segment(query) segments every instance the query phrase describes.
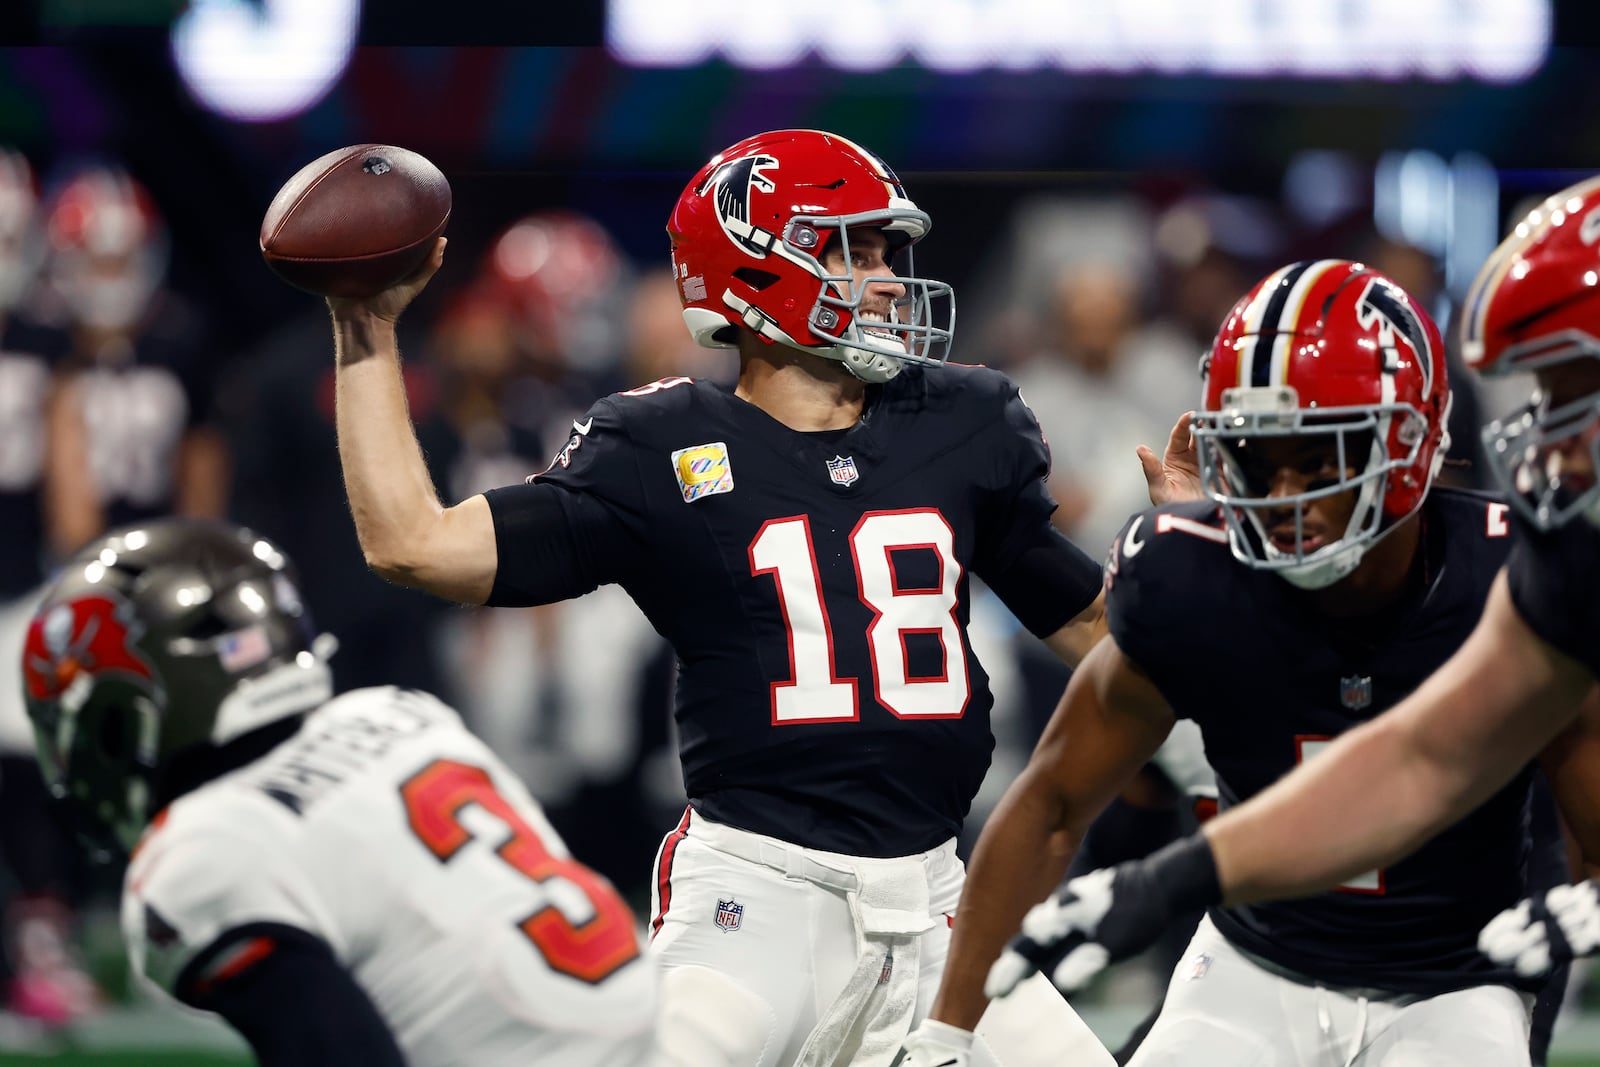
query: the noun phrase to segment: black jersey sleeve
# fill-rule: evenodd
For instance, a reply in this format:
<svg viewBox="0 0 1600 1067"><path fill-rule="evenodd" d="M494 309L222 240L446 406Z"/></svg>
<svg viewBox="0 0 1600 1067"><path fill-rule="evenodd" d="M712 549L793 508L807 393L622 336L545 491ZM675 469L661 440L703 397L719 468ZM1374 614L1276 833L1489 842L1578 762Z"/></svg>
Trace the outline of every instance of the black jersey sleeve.
<svg viewBox="0 0 1600 1067"><path fill-rule="evenodd" d="M1160 685L1173 668L1180 669L1193 643L1194 616L1184 608L1197 602L1195 584L1235 565L1226 546L1226 532L1217 522L1214 505L1179 505L1173 509L1151 509L1133 517L1116 538L1108 555L1105 574L1105 607L1109 632L1124 655Z"/></svg>
<svg viewBox="0 0 1600 1067"><path fill-rule="evenodd" d="M525 606L558 601L586 593L603 584L623 581L645 535L644 502L633 444L613 403L607 398L596 403L583 418L575 421L567 442L545 471L522 483L485 493L496 529L497 576L487 604L494 606Z"/></svg>
<svg viewBox="0 0 1600 1067"><path fill-rule="evenodd" d="M332 1067L354 1063L376 1067L404 1067L405 1060L394 1035L370 998L323 940L293 927L264 923L229 930L193 961L178 981L177 996L188 1005L219 1014L249 1043L261 1067Z"/></svg>
<svg viewBox="0 0 1600 1067"><path fill-rule="evenodd" d="M1596 661L1600 630L1600 532L1580 517L1553 531L1541 531L1519 515L1515 519L1515 542L1506 565L1511 596L1518 613L1535 633L1560 651L1592 667Z"/></svg>
<svg viewBox="0 0 1600 1067"><path fill-rule="evenodd" d="M1088 606L1100 592L1102 568L1056 529L1050 519L1057 506L1049 492L1050 453L1039 424L1014 385L1005 380L1001 423L986 436L990 462L975 571L1034 635L1048 636Z"/></svg>

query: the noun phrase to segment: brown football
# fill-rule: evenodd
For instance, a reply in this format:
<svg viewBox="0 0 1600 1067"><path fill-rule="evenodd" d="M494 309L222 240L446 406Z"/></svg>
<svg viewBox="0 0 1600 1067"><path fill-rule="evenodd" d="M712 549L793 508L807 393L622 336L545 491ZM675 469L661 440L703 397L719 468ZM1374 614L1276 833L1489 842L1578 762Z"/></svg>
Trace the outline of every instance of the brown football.
<svg viewBox="0 0 1600 1067"><path fill-rule="evenodd" d="M448 181L436 166L417 152L389 145L359 144L333 151L307 164L285 183L268 208L260 230L260 249L267 264L287 283L322 296L367 297L385 288L412 272L424 261L449 220L452 198Z"/></svg>

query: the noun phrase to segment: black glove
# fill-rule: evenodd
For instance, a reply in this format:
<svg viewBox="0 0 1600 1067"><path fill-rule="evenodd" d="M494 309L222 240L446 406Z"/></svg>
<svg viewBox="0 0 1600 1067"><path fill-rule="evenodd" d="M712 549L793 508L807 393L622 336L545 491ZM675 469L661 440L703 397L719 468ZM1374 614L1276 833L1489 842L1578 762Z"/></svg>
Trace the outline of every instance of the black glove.
<svg viewBox="0 0 1600 1067"><path fill-rule="evenodd" d="M1013 939L989 972L984 992L992 998L1005 995L1036 970L1045 973L1063 993L1079 989L1109 963L1124 960L1147 948L1177 916L1221 902L1221 891L1212 850L1202 834L1194 834L1143 858L1066 881L1049 899L1032 908L1023 920L1022 933Z"/></svg>

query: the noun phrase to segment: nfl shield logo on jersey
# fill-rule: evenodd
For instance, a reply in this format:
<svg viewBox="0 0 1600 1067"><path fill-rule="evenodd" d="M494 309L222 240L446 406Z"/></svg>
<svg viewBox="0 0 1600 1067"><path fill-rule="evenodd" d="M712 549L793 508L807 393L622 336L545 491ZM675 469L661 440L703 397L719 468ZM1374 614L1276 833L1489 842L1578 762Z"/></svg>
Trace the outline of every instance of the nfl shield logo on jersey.
<svg viewBox="0 0 1600 1067"><path fill-rule="evenodd" d="M1341 678L1340 695L1341 703L1349 710L1360 710L1370 705L1372 698L1372 678L1365 676L1348 676Z"/></svg>
<svg viewBox="0 0 1600 1067"><path fill-rule="evenodd" d="M721 931L732 932L738 930L741 925L744 906L731 899L727 900L718 899L717 903L716 924Z"/></svg>
<svg viewBox="0 0 1600 1067"><path fill-rule="evenodd" d="M830 476L833 482L843 486L848 486L860 478L853 457L836 456L826 461Z"/></svg>

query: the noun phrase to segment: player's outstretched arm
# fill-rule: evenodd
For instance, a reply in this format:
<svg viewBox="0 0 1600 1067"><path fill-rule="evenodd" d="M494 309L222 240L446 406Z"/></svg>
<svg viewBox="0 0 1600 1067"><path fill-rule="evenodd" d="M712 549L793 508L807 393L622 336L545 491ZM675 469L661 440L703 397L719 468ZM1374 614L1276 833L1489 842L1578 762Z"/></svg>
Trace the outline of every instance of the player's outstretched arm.
<svg viewBox="0 0 1600 1067"><path fill-rule="evenodd" d="M1170 915L1192 907L1292 898L1326 890L1364 871L1394 863L1504 785L1565 726L1594 684L1585 669L1538 638L1515 612L1503 573L1497 580L1483 618L1462 649L1403 703L1338 739L1329 749L1256 797L1210 821L1203 830L1148 857L1074 879L1032 910L989 976L988 990L1002 996L1033 970L1043 970L1063 989L1077 988L1108 962L1124 959L1150 944Z"/></svg>
<svg viewBox="0 0 1600 1067"><path fill-rule="evenodd" d="M930 1018L969 1031L976 1025L988 1002L983 990L986 974L1030 906L1045 898L1060 880L1089 825L1160 746L1172 728L1174 716L1162 695L1124 656L1113 638L1098 643L1074 674L1025 771L1006 792L975 846L954 926L950 954Z"/></svg>
<svg viewBox="0 0 1600 1067"><path fill-rule="evenodd" d="M1149 446L1140 445L1136 450L1146 480L1150 500L1154 506L1204 499L1204 492L1197 451L1191 428L1194 415L1192 411L1181 415L1174 426L1162 456L1158 458Z"/></svg>
<svg viewBox="0 0 1600 1067"><path fill-rule="evenodd" d="M347 493L362 550L369 566L383 577L457 602L480 604L488 598L493 585L497 559L494 527L488 504L481 495L445 509L432 483L408 413L395 328L398 316L441 266L445 240L440 238L429 260L417 272L373 297L361 300L329 298L336 352L336 417L339 451Z"/></svg>
<svg viewBox="0 0 1600 1067"><path fill-rule="evenodd" d="M1203 831L1211 845L1225 901L1231 904L1299 896L1323 890L1364 871L1394 863L1502 787L1569 723L1594 685L1586 669L1535 635L1514 608L1503 570L1495 583L1482 619L1463 647L1405 701L1336 741L1324 752L1258 796L1209 822Z"/></svg>

